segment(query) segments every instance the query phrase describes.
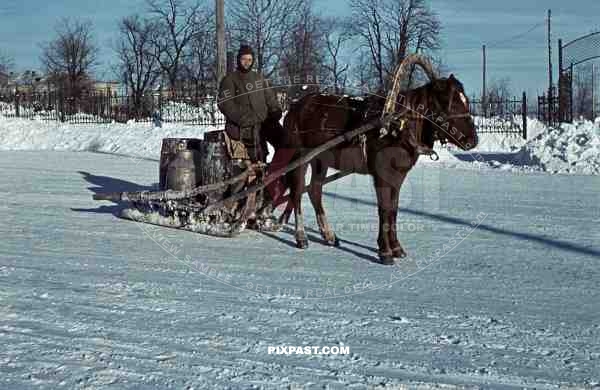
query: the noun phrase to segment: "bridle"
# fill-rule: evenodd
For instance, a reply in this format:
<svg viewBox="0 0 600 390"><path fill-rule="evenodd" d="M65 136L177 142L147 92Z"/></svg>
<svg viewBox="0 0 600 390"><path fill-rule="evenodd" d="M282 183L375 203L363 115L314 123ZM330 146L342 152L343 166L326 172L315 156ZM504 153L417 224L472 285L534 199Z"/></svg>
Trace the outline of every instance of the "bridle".
<svg viewBox="0 0 600 390"><path fill-rule="evenodd" d="M402 132L407 131L409 143L414 147L418 154L422 154L429 155L434 161L440 158L433 149L423 144L421 139L423 126L423 121L427 120L427 116L421 113L414 112L409 106L402 111L391 114L384 123L380 131L380 139L390 133L393 137L398 137ZM453 119L471 117L467 98L462 91L459 92L461 100L466 111L464 113L448 115L444 116L443 113L450 113L454 102L454 97L457 91L457 86L453 83L450 89L450 93L447 110L443 112L442 105L436 97L436 93L433 91L434 85L432 80L425 99L426 106L433 107L440 117L447 121ZM438 141L443 145L448 144L448 136L438 124L434 123L432 132L433 142ZM415 124L414 128L405 129L406 121L411 121ZM395 124L397 129L394 129L390 132L390 125ZM418 104L419 95L416 98ZM410 103L414 105L415 101ZM400 134L397 130L400 130Z"/></svg>
<svg viewBox="0 0 600 390"><path fill-rule="evenodd" d="M451 119L469 117L471 116L469 110L468 102L466 97L463 92L460 92L461 100L467 112L460 114L455 114L444 117L447 119ZM454 97L457 87L453 84L451 88L450 95L450 97L448 107L446 112L451 112L452 105L454 98Z"/></svg>

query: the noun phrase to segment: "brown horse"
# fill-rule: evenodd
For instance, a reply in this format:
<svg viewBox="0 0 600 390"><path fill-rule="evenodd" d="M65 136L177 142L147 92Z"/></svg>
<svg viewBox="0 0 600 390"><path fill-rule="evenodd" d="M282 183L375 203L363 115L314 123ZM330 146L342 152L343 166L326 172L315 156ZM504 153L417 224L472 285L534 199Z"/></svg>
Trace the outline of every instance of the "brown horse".
<svg viewBox="0 0 600 390"><path fill-rule="evenodd" d="M465 151L475 147L478 141L474 123L469 113L469 104L462 85L452 74L447 78L437 78L428 62L418 58L412 60L424 68L432 81L421 87L406 91L400 97L398 91L392 91L388 98L373 96L362 98L322 94L309 94L291 106L284 122L286 140L284 149L276 147L275 162L282 150L294 151L293 157L297 158L307 151L318 147L332 138L377 118L387 111L400 112L404 121L391 123L386 129L368 131L363 139L353 142L345 142L332 149L321 154L311 161L311 177L309 196L315 211L320 232L327 244L338 246L339 242L327 219L322 202L322 188L329 166L340 171L371 175L374 179L379 215L379 230L378 241L380 261L385 264L393 264L393 258L405 257L406 253L397 238L396 223L400 188L409 171L415 164L420 154L432 153L434 141L451 142ZM289 173L286 182L290 189L290 196L287 208L280 220L286 221L293 209L295 218L295 236L298 248L305 248L309 245L305 235L301 199L304 187L306 165Z"/></svg>

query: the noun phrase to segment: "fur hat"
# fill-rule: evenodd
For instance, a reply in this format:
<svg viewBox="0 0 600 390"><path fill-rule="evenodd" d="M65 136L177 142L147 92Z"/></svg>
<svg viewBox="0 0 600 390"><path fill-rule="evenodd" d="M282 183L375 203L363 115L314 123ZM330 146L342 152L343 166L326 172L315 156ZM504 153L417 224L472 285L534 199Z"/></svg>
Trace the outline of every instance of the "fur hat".
<svg viewBox="0 0 600 390"><path fill-rule="evenodd" d="M251 46L244 44L242 44L239 49L238 51L237 58L237 65L238 69L243 70L240 60L242 55L250 54L253 58L253 61L249 69L251 69L254 64L254 56L255 58L254 52Z"/></svg>
<svg viewBox="0 0 600 390"><path fill-rule="evenodd" d="M242 57L241 56L246 54L250 54L253 56L254 56L254 52L251 46L244 44L242 44L239 49L238 52L238 57Z"/></svg>

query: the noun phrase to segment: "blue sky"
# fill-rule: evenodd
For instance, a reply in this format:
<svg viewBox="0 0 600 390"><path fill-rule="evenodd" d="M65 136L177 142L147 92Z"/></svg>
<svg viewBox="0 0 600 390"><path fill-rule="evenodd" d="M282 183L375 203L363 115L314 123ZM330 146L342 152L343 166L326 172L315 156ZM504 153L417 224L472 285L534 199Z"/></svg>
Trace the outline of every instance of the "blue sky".
<svg viewBox="0 0 600 390"><path fill-rule="evenodd" d="M439 14L443 28L443 48L440 54L449 68L464 84L469 94L478 94L481 89L481 45L487 44L488 82L508 76L516 93L525 90L532 99L547 86L547 48L545 19L548 7L553 11L553 55L556 69L556 40L561 36L565 42L587 33L600 30L600 0L546 0L542 1L524 0L431 0L431 7ZM0 5L0 50L7 52L13 57L19 69L39 68L39 44L52 36L55 23L62 16L85 17L93 21L98 43L102 48L101 60L105 64L98 73L100 78L112 78L108 65L112 60L111 43L115 38L117 20L123 16L144 10L144 0L107 0L97 1L75 0L1 0ZM316 8L324 14L345 15L349 12L346 0L315 0ZM543 24L519 39L509 40L539 23Z"/></svg>

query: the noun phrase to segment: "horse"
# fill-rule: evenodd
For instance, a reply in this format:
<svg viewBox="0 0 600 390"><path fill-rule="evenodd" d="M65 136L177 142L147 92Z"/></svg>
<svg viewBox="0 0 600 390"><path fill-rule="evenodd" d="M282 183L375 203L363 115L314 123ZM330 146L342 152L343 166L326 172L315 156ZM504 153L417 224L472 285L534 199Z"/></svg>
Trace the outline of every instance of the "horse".
<svg viewBox="0 0 600 390"><path fill-rule="evenodd" d="M393 85L387 97L372 95L364 98L316 93L309 94L292 104L284 120L285 142L279 139L275 148L274 164L284 150L295 158L337 136L387 114L397 114L399 120L388 122L377 133L377 129L367 132L360 140L346 141L336 147L322 153L308 163L292 171L285 179L285 186L290 188L288 204L280 219L280 224L287 221L294 210L296 247L303 249L308 247L301 204L301 197L304 189L306 166L311 165L311 178L308 193L315 212L320 232L327 245L339 246L339 241L329 223L322 202L322 188L329 167L343 172L372 175L375 186L379 218L378 248L379 260L382 264L394 264L394 259L408 256L397 237L396 224L400 189L409 171L413 168L421 154L435 154L432 149L435 141L443 143L449 142L464 150L470 150L477 145L478 139L473 119L470 114L469 103L462 84L453 74L446 78L438 78L429 61L421 55L411 55L397 69ZM399 77L412 64L421 65L431 80L423 86L399 93Z"/></svg>

